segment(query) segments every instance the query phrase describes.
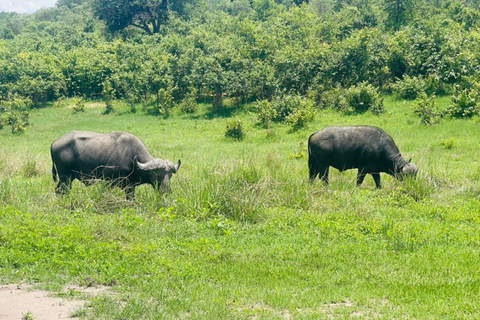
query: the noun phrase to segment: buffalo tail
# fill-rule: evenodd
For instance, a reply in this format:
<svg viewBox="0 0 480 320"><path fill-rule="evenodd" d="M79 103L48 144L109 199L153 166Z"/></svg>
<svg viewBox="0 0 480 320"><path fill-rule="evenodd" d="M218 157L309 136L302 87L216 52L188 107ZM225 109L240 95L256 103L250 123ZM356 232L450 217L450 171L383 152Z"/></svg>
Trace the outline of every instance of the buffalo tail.
<svg viewBox="0 0 480 320"><path fill-rule="evenodd" d="M315 134L311 134L308 140L308 163L309 169L313 168L314 164L314 160L313 155L311 149L311 137Z"/></svg>
<svg viewBox="0 0 480 320"><path fill-rule="evenodd" d="M56 182L57 182L57 172L55 164L53 157L53 153L51 149L52 166L52 173L53 181Z"/></svg>

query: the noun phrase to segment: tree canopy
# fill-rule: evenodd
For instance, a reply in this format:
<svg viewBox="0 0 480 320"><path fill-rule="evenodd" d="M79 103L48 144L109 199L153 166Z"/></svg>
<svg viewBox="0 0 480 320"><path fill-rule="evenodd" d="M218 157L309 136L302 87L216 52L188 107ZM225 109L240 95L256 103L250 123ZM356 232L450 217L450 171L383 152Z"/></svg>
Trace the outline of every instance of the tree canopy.
<svg viewBox="0 0 480 320"><path fill-rule="evenodd" d="M166 23L168 17L171 12L183 13L187 3L190 3L194 0L105 0L93 0L93 9L96 16L101 20L103 20L111 31L118 31L124 29L128 26L140 28L150 35L160 32L160 26Z"/></svg>
<svg viewBox="0 0 480 320"><path fill-rule="evenodd" d="M110 0L76 1L64 0L54 8L40 10L30 15L0 13L0 101L13 93L28 98L35 107L60 98L79 96L94 99L103 97L107 92L110 98L146 101L154 98L159 106L162 99L178 103L187 97L208 100L218 109L222 108L223 99L233 99L239 106L243 101L274 100L278 95L293 94L305 97L315 97L317 104L323 104L332 90L371 85L381 91L390 91L394 88L418 84L430 92L440 94L455 92L457 85L468 90L480 77L480 12L476 3L458 0L416 1L413 7L410 0L311 0L298 5L288 0L206 0L203 5L193 6L191 0L178 1L156 0ZM398 9L406 18L395 18L392 12ZM104 19L108 29L98 17ZM107 29L119 31L111 34ZM403 6L387 6L395 3Z"/></svg>

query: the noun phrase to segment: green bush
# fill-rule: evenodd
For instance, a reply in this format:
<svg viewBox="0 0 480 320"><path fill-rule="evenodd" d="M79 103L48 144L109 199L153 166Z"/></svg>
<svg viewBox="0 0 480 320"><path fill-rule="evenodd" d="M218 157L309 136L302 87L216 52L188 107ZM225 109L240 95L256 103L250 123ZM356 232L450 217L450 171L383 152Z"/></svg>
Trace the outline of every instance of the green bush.
<svg viewBox="0 0 480 320"><path fill-rule="evenodd" d="M291 125L293 131L295 131L305 127L308 122L313 122L315 115L314 104L312 100L302 99L299 106L291 113L286 117L286 122Z"/></svg>
<svg viewBox="0 0 480 320"><path fill-rule="evenodd" d="M112 85L111 81L107 80L108 81L104 81L102 94L105 101L105 109L103 113L105 115L109 114L113 112L113 102L112 102L115 97L116 93L116 91Z"/></svg>
<svg viewBox="0 0 480 320"><path fill-rule="evenodd" d="M477 89L473 88L461 89L457 88L451 98L451 105L447 108L446 112L450 117L455 118L470 118L479 113L479 107L480 95Z"/></svg>
<svg viewBox="0 0 480 320"><path fill-rule="evenodd" d="M271 102L267 100L262 100L256 102L253 107L253 113L255 114L256 118L256 122L268 129L270 126L271 121L276 117L276 112Z"/></svg>
<svg viewBox="0 0 480 320"><path fill-rule="evenodd" d="M20 118L14 118L14 120L12 120L12 124L11 129L12 134L20 133L24 133L26 131L26 127L28 124L28 122L26 122Z"/></svg>
<svg viewBox="0 0 480 320"><path fill-rule="evenodd" d="M11 133L23 133L26 129L29 124L29 111L32 105L31 99L21 97L15 94L14 96L8 99L9 100L0 101L0 130L6 125L11 125Z"/></svg>
<svg viewBox="0 0 480 320"><path fill-rule="evenodd" d="M103 113L105 115L107 115L113 112L114 110L113 108L113 104L112 100L106 100L105 103L105 109Z"/></svg>
<svg viewBox="0 0 480 320"><path fill-rule="evenodd" d="M257 122L267 128L269 128L270 122L273 121L279 122L284 121L291 125L293 130L297 130L304 127L308 122L313 121L315 113L314 110L314 103L312 100L304 98L298 95L284 95L275 97L272 101L264 100L258 102L254 105L253 110L257 118Z"/></svg>
<svg viewBox="0 0 480 320"><path fill-rule="evenodd" d="M183 100L179 105L179 110L183 113L188 114L195 113L197 109L196 96L196 91L192 91L194 92L189 92Z"/></svg>
<svg viewBox="0 0 480 320"><path fill-rule="evenodd" d="M349 108L351 112L358 113L363 113L370 110L376 113L383 112L383 102L380 98L378 91L375 87L370 84L363 82L356 86L353 86L348 89L346 93L346 100Z"/></svg>
<svg viewBox="0 0 480 320"><path fill-rule="evenodd" d="M22 166L23 176L27 178L35 176L38 174L37 164L35 160L29 160Z"/></svg>
<svg viewBox="0 0 480 320"><path fill-rule="evenodd" d="M431 125L439 122L441 118L441 113L438 108L435 95L428 97L426 93L422 92L415 102L413 109L414 114L419 117L422 123L426 125Z"/></svg>
<svg viewBox="0 0 480 320"><path fill-rule="evenodd" d="M74 98L72 102L73 102L73 111L76 113L81 112L85 112L85 102L83 98Z"/></svg>
<svg viewBox="0 0 480 320"><path fill-rule="evenodd" d="M441 145L445 147L447 149L452 149L456 147L457 146L457 142L456 139L452 138L450 138L442 140Z"/></svg>
<svg viewBox="0 0 480 320"><path fill-rule="evenodd" d="M173 106L173 97L172 93L170 89L166 89L162 88L158 90L156 98L157 112L160 114L168 115L170 111L170 110Z"/></svg>
<svg viewBox="0 0 480 320"><path fill-rule="evenodd" d="M398 81L392 86L394 94L398 97L403 99L412 100L416 99L425 89L427 87L424 79L417 77L410 77L406 75L403 79Z"/></svg>
<svg viewBox="0 0 480 320"><path fill-rule="evenodd" d="M449 86L444 83L441 78L435 75L430 75L425 78L425 84L424 89L427 94L431 94L442 95L446 94Z"/></svg>
<svg viewBox="0 0 480 320"><path fill-rule="evenodd" d="M239 141L244 139L245 135L242 123L240 119L232 119L228 121L226 126L225 137L235 139L233 140Z"/></svg>
<svg viewBox="0 0 480 320"><path fill-rule="evenodd" d="M288 155L288 159L294 159L298 160L306 157L308 153L307 146L308 145L304 142L306 141L300 141L298 144L297 150L294 152Z"/></svg>
<svg viewBox="0 0 480 320"><path fill-rule="evenodd" d="M301 104L302 97L296 95L287 94L285 95L275 97L272 101L272 107L274 111L274 115L273 120L279 122L283 121L299 107Z"/></svg>
<svg viewBox="0 0 480 320"><path fill-rule="evenodd" d="M337 87L330 90L326 91L322 94L321 103L321 107L324 108L331 108L336 111L345 112L349 110L345 95L345 90L342 88Z"/></svg>

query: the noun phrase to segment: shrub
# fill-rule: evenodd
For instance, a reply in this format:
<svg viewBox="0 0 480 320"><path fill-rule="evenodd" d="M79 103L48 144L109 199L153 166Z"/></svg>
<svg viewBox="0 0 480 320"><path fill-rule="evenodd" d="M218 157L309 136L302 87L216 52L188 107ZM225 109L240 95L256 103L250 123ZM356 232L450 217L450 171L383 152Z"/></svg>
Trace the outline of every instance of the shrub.
<svg viewBox="0 0 480 320"><path fill-rule="evenodd" d="M28 124L28 122L25 122L23 119L19 118L14 118L10 121L12 121L11 132L13 134L20 133L18 134L23 133L26 131L26 127Z"/></svg>
<svg viewBox="0 0 480 320"><path fill-rule="evenodd" d="M436 101L435 95L428 97L426 93L422 92L415 102L413 110L414 114L419 117L422 123L426 125L431 125L439 122L441 117L441 113L438 108Z"/></svg>
<svg viewBox="0 0 480 320"><path fill-rule="evenodd" d="M470 118L479 113L479 107L480 95L477 89L473 88L461 89L457 88L451 98L451 105L447 108L446 112L450 117L457 118Z"/></svg>
<svg viewBox="0 0 480 320"><path fill-rule="evenodd" d="M275 97L272 101L272 107L274 111L274 115L273 120L279 122L283 121L300 106L302 100L300 96L287 94L288 95L284 95Z"/></svg>
<svg viewBox="0 0 480 320"><path fill-rule="evenodd" d="M300 141L299 143L296 151L288 156L288 159L296 159L296 160L300 159L305 158L308 153L307 148L305 141Z"/></svg>
<svg viewBox="0 0 480 320"><path fill-rule="evenodd" d="M353 86L348 89L346 93L346 100L351 112L359 113L363 113L367 111L367 110L371 110L377 113L383 112L383 102L380 98L378 91L375 87L370 84L363 82L356 86Z"/></svg>
<svg viewBox="0 0 480 320"><path fill-rule="evenodd" d="M105 105L105 109L103 113L105 115L107 115L113 112L114 111L113 107L113 103L112 100L106 100Z"/></svg>
<svg viewBox="0 0 480 320"><path fill-rule="evenodd" d="M341 88L334 88L332 89L324 92L322 96L321 102L321 106L322 108L326 108L330 107L334 110L344 112L348 111L348 105L345 96L345 90Z"/></svg>
<svg viewBox="0 0 480 320"><path fill-rule="evenodd" d="M447 149L452 149L456 147L457 146L457 142L456 139L452 138L448 138L450 139L444 139L441 143L441 145L445 147Z"/></svg>
<svg viewBox="0 0 480 320"><path fill-rule="evenodd" d="M180 104L179 106L179 110L183 113L189 114L193 113L197 110L196 95L196 91L191 91L193 92L189 92Z"/></svg>
<svg viewBox="0 0 480 320"><path fill-rule="evenodd" d="M425 81L421 78L415 77L409 77L407 74L403 79L396 82L393 86L393 90L396 96L403 99L412 100L416 99L425 89L426 85Z"/></svg>
<svg viewBox="0 0 480 320"><path fill-rule="evenodd" d="M76 113L80 112L84 112L85 110L85 102L83 98L74 98L72 102L73 102L73 111Z"/></svg>
<svg viewBox="0 0 480 320"><path fill-rule="evenodd" d="M156 100L157 110L159 114L163 114L168 115L171 108L172 108L173 104L173 97L172 93L170 89L166 89L162 88L157 92Z"/></svg>
<svg viewBox="0 0 480 320"><path fill-rule="evenodd" d="M269 128L270 122L274 121L278 122L285 121L291 125L293 130L297 130L305 126L306 124L314 119L314 103L312 100L304 98L298 95L285 95L281 96L277 96L270 102L266 100L260 101L255 104L252 111L256 114L257 122L264 126L265 128Z"/></svg>
<svg viewBox="0 0 480 320"><path fill-rule="evenodd" d="M4 128L4 126L8 124L9 119L7 115L5 114L0 114L0 130Z"/></svg>
<svg viewBox="0 0 480 320"><path fill-rule="evenodd" d="M306 99L302 99L299 106L291 113L286 117L286 122L291 125L293 131L295 131L305 127L307 123L313 121L315 116L314 105L312 101Z"/></svg>
<svg viewBox="0 0 480 320"><path fill-rule="evenodd" d="M0 102L0 130L6 125L11 125L11 133L23 133L26 129L29 124L29 111L32 104L30 99L21 97L15 94L12 98Z"/></svg>
<svg viewBox="0 0 480 320"><path fill-rule="evenodd" d="M272 103L267 100L261 100L263 101L258 101L254 104L253 108L253 112L256 116L256 122L268 129L270 126L271 121L275 118L275 114L276 114L275 110L273 107Z"/></svg>
<svg viewBox="0 0 480 320"><path fill-rule="evenodd" d="M31 311L28 311L28 312L24 314L22 312L22 320L34 320L34 316L33 316Z"/></svg>
<svg viewBox="0 0 480 320"><path fill-rule="evenodd" d="M63 108L65 104L65 98L63 97L61 97L57 99L52 105L53 108Z"/></svg>
<svg viewBox="0 0 480 320"><path fill-rule="evenodd" d="M372 106L371 106L369 110L374 114L377 115L379 115L385 112L385 110L383 102L384 99L382 97L379 101Z"/></svg>
<svg viewBox="0 0 480 320"><path fill-rule="evenodd" d="M103 113L105 115L109 114L113 112L113 104L112 102L115 97L116 93L116 91L112 85L111 81L110 80L106 80L103 84L103 89L102 91L103 97L105 101L106 107Z"/></svg>
<svg viewBox="0 0 480 320"><path fill-rule="evenodd" d="M136 113L137 109L136 108L136 99L134 95L132 94L127 94L126 96L126 100L130 108L130 113Z"/></svg>
<svg viewBox="0 0 480 320"><path fill-rule="evenodd" d="M242 123L240 119L232 119L228 121L226 126L225 137L230 138L232 138L237 141L243 140L245 136Z"/></svg>
<svg viewBox="0 0 480 320"><path fill-rule="evenodd" d="M311 100L316 104L321 104L324 94L326 90L324 85L320 84L316 84L309 87L306 93L306 97Z"/></svg>
<svg viewBox="0 0 480 320"><path fill-rule="evenodd" d="M27 177L32 177L37 175L38 174L37 165L35 160L28 160L23 166L22 170L23 172L23 176L29 178Z"/></svg>
<svg viewBox="0 0 480 320"><path fill-rule="evenodd" d="M425 92L431 95L432 94L442 95L446 94L446 93L448 89L447 87L440 77L437 76L432 74L432 75L427 76L425 80L425 86L424 88Z"/></svg>

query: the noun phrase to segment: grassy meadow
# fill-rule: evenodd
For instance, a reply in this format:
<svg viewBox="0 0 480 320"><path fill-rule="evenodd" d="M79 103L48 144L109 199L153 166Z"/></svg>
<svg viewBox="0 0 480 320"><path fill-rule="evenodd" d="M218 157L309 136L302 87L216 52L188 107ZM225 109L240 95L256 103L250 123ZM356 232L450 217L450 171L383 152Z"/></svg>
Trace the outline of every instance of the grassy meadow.
<svg viewBox="0 0 480 320"><path fill-rule="evenodd" d="M314 121L307 128L293 132L285 124L275 124L268 130L255 125L253 116L245 110L228 114L242 120L246 135L243 141L237 142L224 137L227 116L211 115L209 105L201 105L195 114L186 115L173 112L168 118L148 115L139 107L136 113L128 113L128 106L117 103L113 114L103 115L104 104L88 104L85 112L76 113L65 103L32 111L27 132L13 136L6 127L0 133L0 283L30 283L67 297L80 297L78 291L61 292L67 284L110 286L109 293L89 299L88 306L71 315L91 319L338 319L361 318L404 319L480 319L480 154L479 150L480 122L478 118L466 120L444 120L437 125L425 126L414 116L409 102L385 97L386 113L379 116L369 114L347 116L330 110L319 110ZM182 162L180 170L172 179L172 192L166 195L157 194L150 186L138 187L136 202L126 201L124 192L99 184L87 188L76 180L69 195L57 199L51 172L50 143L72 129L104 132L127 131L139 137L154 156ZM402 183L382 173L382 189L377 190L369 175L360 189L355 187L356 169L341 173L331 168L329 186L325 187L318 180L312 185L308 184L307 141L309 134L327 125L362 124L379 126L392 136L403 155L419 167L417 180ZM449 98L438 98L439 106L447 107Z"/></svg>

